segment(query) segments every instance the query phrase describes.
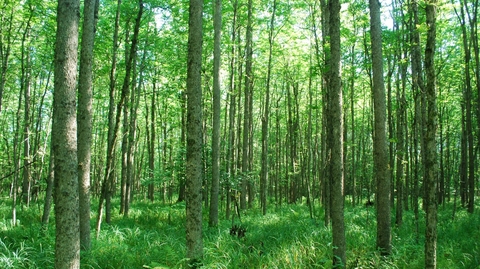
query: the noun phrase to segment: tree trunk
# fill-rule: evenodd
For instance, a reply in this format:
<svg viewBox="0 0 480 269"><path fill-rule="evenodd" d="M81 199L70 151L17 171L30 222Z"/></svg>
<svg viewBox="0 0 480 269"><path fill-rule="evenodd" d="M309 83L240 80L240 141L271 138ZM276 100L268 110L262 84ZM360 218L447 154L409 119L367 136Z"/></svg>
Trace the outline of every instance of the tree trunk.
<svg viewBox="0 0 480 269"><path fill-rule="evenodd" d="M386 125L385 88L383 74L382 46L380 12L380 3L376 0L369 0L370 15L372 58L373 86L374 118L374 153L373 157L374 163L374 179L377 185L376 199L377 219L377 247L380 251L382 255L389 255L391 252L391 247L390 190L390 172L388 168L387 144Z"/></svg>
<svg viewBox="0 0 480 269"><path fill-rule="evenodd" d="M57 11L57 27L55 49L54 97L53 104L52 144L54 153L55 171L55 218L56 226L55 249L55 268L80 268L80 249L78 187L77 137L76 114L76 88L78 36L79 14L79 0L59 0Z"/></svg>
<svg viewBox="0 0 480 269"><path fill-rule="evenodd" d="M53 197L54 181L54 156L53 147L50 147L50 156L48 174L46 180L47 185L46 187L45 194L44 207L42 217L42 231L46 231L48 227L52 201Z"/></svg>
<svg viewBox="0 0 480 269"><path fill-rule="evenodd" d="M264 110L262 118L262 136L261 140L262 144L261 159L260 186L260 199L262 211L262 215L266 215L267 211L267 194L268 170L269 161L268 156L268 145L269 140L268 138L270 106L270 85L271 79L272 59L274 36L274 27L277 1L273 0L272 13L269 28L269 45L268 64L267 69L266 90L265 95Z"/></svg>
<svg viewBox="0 0 480 269"><path fill-rule="evenodd" d="M323 178L322 183L322 200L324 208L324 223L326 227L330 225L331 219L331 186L331 178L329 165L331 157L327 143L329 128L331 128L328 121L329 114L327 104L329 101L328 96L329 79L327 70L330 64L328 61L330 60L330 53L328 49L328 41L327 39L330 35L330 15L329 8L327 5L327 0L320 0L322 17L321 15L322 36L323 35L322 43L324 51L325 62L324 71L322 74L322 96L324 100L322 108L322 148L327 149L322 152L322 166L324 167L322 175ZM317 53L318 63L320 66L320 58L319 53Z"/></svg>
<svg viewBox="0 0 480 269"><path fill-rule="evenodd" d="M248 0L247 8L248 12L246 35L246 46L245 51L246 55L245 70L244 101L243 126L242 159L242 180L241 185L240 208L245 210L247 207L247 194L250 177L249 172L249 162L251 153L250 150L250 131L252 123L250 121L252 111L250 105L251 104L253 79L252 64L253 51L252 50L252 28L253 18L252 11L253 5L252 0ZM249 204L252 197L248 197Z"/></svg>
<svg viewBox="0 0 480 269"><path fill-rule="evenodd" d="M24 118L23 127L24 125L23 134L23 173L22 196L24 202L28 207L31 200L31 171L29 163L31 162L30 151L31 146L30 133L30 110L31 88L30 78L31 74L30 59L29 52L25 44L29 35L30 29L30 25L33 14L32 8L30 4L30 14L26 23L25 29L23 33L21 44L21 91L24 95Z"/></svg>
<svg viewBox="0 0 480 269"><path fill-rule="evenodd" d="M471 13L465 0L463 4L465 7L466 12L468 16L470 27L470 34L471 44L474 55L475 69L474 73L476 83L477 93L480 94L480 55L478 41L478 28L477 24L478 18L477 19L478 11L478 0L474 0L472 4L473 8L473 12ZM468 133L469 137L469 143L472 143L469 146L469 164L468 193L468 204L467 209L469 213L474 213L475 187L475 161L473 139L473 126L471 132ZM480 104L477 100L477 123L480 123ZM467 86L471 86L470 80L466 80ZM466 68L465 72L469 74L470 70ZM478 138L478 145L480 145L480 135ZM478 100L480 100L480 96L477 95ZM469 104L470 103L471 99L468 99ZM470 49L468 49L469 55L470 53ZM480 126L478 127L480 131ZM467 50L466 46L465 49Z"/></svg>
<svg viewBox="0 0 480 269"><path fill-rule="evenodd" d="M15 12L14 4L12 7L8 7L9 2L4 0L2 8L1 6L2 11L0 17L0 31L3 35L0 35L0 113L2 109L3 93L5 86L7 78L7 73L8 69L10 52L12 43L11 40L15 40L15 38L12 38L13 20L13 16ZM8 18L5 18L4 15L6 13L2 12L7 10L9 8L11 9ZM6 40L3 39L6 38Z"/></svg>
<svg viewBox="0 0 480 269"><path fill-rule="evenodd" d="M187 98L186 91L182 91L181 94L180 98L181 110L181 127L180 142L182 149L185 149L186 145L186 132L187 134L186 125L186 113L187 115L186 108ZM185 169L180 169L179 174L179 181L178 198L177 202L180 202L185 201L185 192L186 184L185 186L186 181L185 176ZM182 153L180 158L182 159L182 164L184 164L186 160L183 158L185 158L183 153Z"/></svg>
<svg viewBox="0 0 480 269"><path fill-rule="evenodd" d="M403 220L403 212L404 208L408 209L408 201L403 198L408 195L408 183L405 174L409 175L405 171L404 164L408 163L405 144L406 132L406 114L407 102L405 96L407 63L399 63L399 71L397 74L396 93L397 99L397 109L396 113L397 123L396 137L397 141L396 150L397 154L396 159L396 182L397 194L396 198L397 202L396 207L396 215L395 219L397 227L401 227ZM399 59L403 57L400 47L396 52L398 56L395 58ZM403 41L403 38L399 39Z"/></svg>
<svg viewBox="0 0 480 269"><path fill-rule="evenodd" d="M220 119L221 107L220 109L221 94L220 90L221 86L220 76L221 60L221 38L222 16L222 4L221 0L213 0L215 8L214 11L214 48L213 93L213 112L212 157L212 179L210 197L209 226L214 227L218 225L219 190L220 172Z"/></svg>
<svg viewBox="0 0 480 269"><path fill-rule="evenodd" d="M470 72L471 55L471 51L468 38L465 14L465 10L466 8L468 13L468 7L462 6L460 10L460 15L456 14L459 19L462 31L462 37L464 52L464 67L465 83L463 92L465 108L465 123L466 131L465 129L467 151L465 152L467 161L465 168L467 177L466 177L464 182L465 190L463 197L464 197L462 204L467 203L468 210L473 212L473 202L470 207L470 193L474 193L475 172L474 161L475 160L474 153L474 137L472 122L473 124L472 113L472 87L471 82L472 80ZM470 182L473 182L473 188L470 189Z"/></svg>
<svg viewBox="0 0 480 269"><path fill-rule="evenodd" d="M411 35L411 62L412 84L412 90L414 97L414 120L412 130L413 147L411 150L413 161L414 176L413 177L413 185L412 205L414 209L416 232L418 238L419 232L418 225L419 219L419 205L418 201L420 197L420 188L419 184L420 178L423 174L424 156L424 140L422 106L424 97L424 85L422 73L423 73L421 61L422 57L420 43L420 34L417 28L416 28L420 23L418 16L418 0L413 0L409 7L412 14L413 18L409 26L409 30ZM419 155L417 151L420 151L420 157Z"/></svg>
<svg viewBox="0 0 480 269"><path fill-rule="evenodd" d="M121 0L117 0L117 8L114 26L113 41L112 60L109 78L109 100L108 123L107 146L105 173L101 187L101 192L99 200L98 213L96 225L96 236L98 239L104 210L104 203L107 199L107 190L110 188L109 183L113 180L114 174L114 170L113 166L114 162L114 156L115 148L113 144L115 135L114 136L115 122L115 100L116 74L117 62L118 40L119 23L121 7Z"/></svg>
<svg viewBox="0 0 480 269"><path fill-rule="evenodd" d="M79 199L80 217L80 242L82 249L89 250L91 246L90 233L90 179L91 157L92 131L92 126L93 78L92 74L94 41L95 35L95 27L97 19L99 0L85 0L84 5L84 16L81 48L80 61L80 70L78 92L78 116L77 120L78 128L77 133L78 139L77 143L78 153Z"/></svg>
<svg viewBox="0 0 480 269"><path fill-rule="evenodd" d="M147 144L148 152L149 178L148 191L147 195L148 199L152 202L154 201L154 192L155 186L154 182L155 176L154 177L155 165L155 141L156 137L155 122L156 100L156 86L157 82L154 79L151 99L150 112L146 102L146 124Z"/></svg>
<svg viewBox="0 0 480 269"><path fill-rule="evenodd" d="M112 127L110 124L109 127L109 139L107 147L107 160L106 173L102 187L102 196L99 202L99 212L97 220L97 237L100 230L103 205L103 200L105 200L105 208L106 222L110 224L111 218L111 197L113 193L115 149L116 142L118 138L118 132L120 124L121 111L129 92L130 80L132 73L133 60L137 50L138 37L141 19L143 11L143 1L139 0L139 8L135 23L135 27L128 58L125 68L125 75L122 87L120 99L116 108L116 115L114 121L109 123L113 124L113 130L110 129Z"/></svg>
<svg viewBox="0 0 480 269"><path fill-rule="evenodd" d="M343 141L342 95L340 65L341 52L340 37L340 2L337 0L329 0L328 4L329 18L329 34L327 37L331 48L325 48L326 52L327 74L327 127L327 168L329 172L331 182L330 187L330 199L331 209L330 213L332 225L333 243L333 262L334 266L346 266L346 246L344 220L344 200Z"/></svg>
<svg viewBox="0 0 480 269"><path fill-rule="evenodd" d="M130 116L128 126L128 131L127 168L127 176L125 188L124 199L124 217L128 217L130 205L133 197L132 187L137 173L140 173L135 168L136 161L135 157L137 142L137 113L139 105L140 96L140 92L142 89L144 74L143 75L146 55L147 43L146 41L143 54L140 66L138 84L135 82L137 81L136 76L136 54L134 54L133 74L134 74L131 85L132 88L130 98L130 110L129 112Z"/></svg>
<svg viewBox="0 0 480 269"><path fill-rule="evenodd" d="M187 122L186 128L187 132L186 137L187 144L186 157L186 253L188 266L192 268L200 267L203 259L202 218L202 171L203 167L202 162L202 148L203 144L202 137L203 132L202 129L202 91L201 84L202 50L203 37L202 24L203 0L190 0L189 15L188 55L187 74Z"/></svg>
<svg viewBox="0 0 480 269"><path fill-rule="evenodd" d="M125 210L126 188L126 184L128 176L128 159L129 137L128 139L129 131L129 119L130 115L129 106L131 106L129 98L125 103L122 109L123 116L122 123L121 148L121 164L120 187L120 209L119 213L124 215Z"/></svg>
<svg viewBox="0 0 480 269"><path fill-rule="evenodd" d="M10 191L12 198L12 226L16 226L17 222L16 211L18 188L20 173L20 146L19 139L20 133L19 135L20 129L20 114L23 96L21 91L19 91L18 106L16 114L16 118L14 131L13 146L13 152L14 172L14 176L13 180L11 184L11 191Z"/></svg>
<svg viewBox="0 0 480 269"><path fill-rule="evenodd" d="M238 0L233 3L233 15L231 33L231 40L232 44L231 49L230 72L229 79L229 110L228 141L226 163L226 171L228 171L228 180L226 184L226 219L230 219L232 193L231 187L236 174L236 158L238 157L235 153L235 145L236 141L235 130L236 106L236 97L237 93L235 91L235 65L237 57L236 56L236 48L235 44L236 38L236 27Z"/></svg>
<svg viewBox="0 0 480 269"><path fill-rule="evenodd" d="M437 176L438 172L436 146L437 113L436 102L436 78L434 60L436 46L435 42L436 36L436 0L431 0L426 2L426 22L429 27L427 33L427 37L425 51L426 88L427 110L427 128L425 138L426 149L425 156L425 197L426 219L425 242L425 268L436 268L437 228L437 201L436 197L437 187Z"/></svg>

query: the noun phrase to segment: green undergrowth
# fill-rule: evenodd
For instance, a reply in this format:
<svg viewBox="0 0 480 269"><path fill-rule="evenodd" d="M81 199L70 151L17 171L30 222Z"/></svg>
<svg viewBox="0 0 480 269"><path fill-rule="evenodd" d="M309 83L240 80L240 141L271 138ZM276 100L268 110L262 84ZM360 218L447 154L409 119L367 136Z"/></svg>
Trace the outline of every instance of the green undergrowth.
<svg viewBox="0 0 480 269"><path fill-rule="evenodd" d="M218 226L213 228L207 227L207 212L204 212L204 253L203 268L332 268L332 259L331 228L324 227L323 218L311 219L306 205L299 204L270 208L268 214L264 216L256 209L250 209L242 214L240 222L238 216L233 223L246 229L245 237L240 238L230 235L232 221L221 218ZM139 201L132 204L128 219L118 215L118 208L113 208L112 224L103 224L98 240L92 230L92 251L81 251L81 268L184 268L185 260L185 205L181 203L169 205ZM373 209L360 206L353 208L346 204L345 216L347 247L347 268L423 268L424 228L424 215L420 214L418 234L416 227L413 212L405 212L402 227L392 227L392 256L382 257L375 249L376 232L375 213ZM0 268L53 268L54 254L54 222L53 215L48 229L42 229L40 224L41 206L33 205L29 208L18 208L19 225L12 227L9 201L5 198L0 201ZM478 213L468 214L461 208L452 220L452 207L439 208L437 260L439 268L480 268L480 217ZM92 212L92 229L95 225L96 213ZM321 209L317 207L318 215L322 216Z"/></svg>

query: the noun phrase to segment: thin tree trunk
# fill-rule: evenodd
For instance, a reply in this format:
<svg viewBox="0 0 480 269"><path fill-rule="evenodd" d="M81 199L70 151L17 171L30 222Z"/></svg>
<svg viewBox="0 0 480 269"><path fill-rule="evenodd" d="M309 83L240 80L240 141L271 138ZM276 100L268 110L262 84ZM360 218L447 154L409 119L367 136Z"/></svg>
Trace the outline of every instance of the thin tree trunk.
<svg viewBox="0 0 480 269"><path fill-rule="evenodd" d="M436 99L436 79L434 59L436 47L435 41L436 37L436 0L431 0L426 2L426 22L429 27L427 33L427 37L425 51L426 88L427 108L427 131L425 137L426 150L425 155L425 183L426 218L425 241L425 269L436 268L437 231L437 201L436 197L437 187L437 179L438 171L436 145L437 114Z"/></svg>
<svg viewBox="0 0 480 269"><path fill-rule="evenodd" d="M21 91L19 91L18 106L15 119L16 118L14 135L13 144L13 151L14 173L14 177L11 185L12 205L12 226L16 226L17 222L16 211L17 199L19 179L20 167L20 145L19 141L20 123L20 114L23 96Z"/></svg>
<svg viewBox="0 0 480 269"><path fill-rule="evenodd" d="M212 157L212 179L210 197L209 226L214 227L218 225L219 190L220 172L220 121L221 107L220 109L221 94L220 90L221 86L220 76L221 60L221 38L222 16L222 0L214 0L214 51L213 92L213 112Z"/></svg>
<svg viewBox="0 0 480 269"><path fill-rule="evenodd" d="M181 94L180 100L181 108L181 124L180 145L181 143L183 149L185 149L186 145L186 132L187 134L186 125L186 113L187 115L186 108L187 100L186 91L182 91ZM179 181L178 198L177 202L180 202L185 201L185 193L186 189L185 174L184 169L180 169L179 176ZM182 159L182 163L183 163L187 162L186 161L183 153L181 157Z"/></svg>
<svg viewBox="0 0 480 269"><path fill-rule="evenodd" d="M390 176L390 172L388 168L387 146L386 123L385 88L383 74L382 45L380 13L380 3L376 0L369 0L370 15L372 58L373 86L374 118L374 153L373 157L374 163L374 175L377 186L376 198L377 220L377 247L380 251L382 255L389 255L391 252L391 228L390 193L391 189Z"/></svg>
<svg viewBox="0 0 480 269"><path fill-rule="evenodd" d="M266 215L267 211L267 188L269 164L268 153L269 137L268 133L269 127L270 101L270 90L271 76L273 47L274 37L274 27L277 1L273 0L272 13L269 28L269 49L267 70L266 89L265 95L264 110L262 120L262 146L261 161L260 184L260 199L262 211L262 215Z"/></svg>
<svg viewBox="0 0 480 269"><path fill-rule="evenodd" d="M78 116L77 120L78 128L77 132L78 140L78 169L80 221L80 240L81 248L85 250L89 250L91 246L90 231L90 178L91 158L92 128L93 76L92 72L93 62L93 53L95 33L95 28L98 12L99 0L85 0L84 5L84 16L82 38L82 44L80 58L80 70L78 92L79 90L78 103Z"/></svg>
<svg viewBox="0 0 480 269"><path fill-rule="evenodd" d="M327 149L322 152L323 179L322 189L323 191L322 199L324 207L324 223L326 227L330 225L331 219L331 182L330 178L331 178L329 165L332 156L327 148L328 132L329 125L328 124L328 119L329 115L328 108L326 104L328 101L328 87L329 80L327 71L324 71L322 75L322 96L324 100L322 108L322 148ZM327 5L327 0L320 0L322 14L321 19L322 34L324 37L322 40L323 49L324 49L325 64L329 66L330 55L327 54L328 42L327 38L330 36L330 15L329 8ZM320 58L319 53L317 53L318 62L320 66ZM325 65L323 69L328 70Z"/></svg>
<svg viewBox="0 0 480 269"><path fill-rule="evenodd" d="M54 182L54 159L55 161L53 147L50 147L50 156L48 174L46 180L47 186L45 192L45 196L43 212L42 217L42 231L46 231L48 227L50 215L53 196Z"/></svg>
<svg viewBox="0 0 480 269"><path fill-rule="evenodd" d="M470 36L472 49L474 54L475 69L474 73L476 83L477 93L480 94L480 55L478 41L478 29L477 22L478 8L479 0L473 0L473 11L471 13L465 0L462 2L465 7L466 12L468 16L470 27ZM475 161L473 139L473 126L472 130L469 134L469 143L473 143L469 147L469 160L468 197L468 205L467 209L469 213L474 213L475 187L476 184L475 179ZM477 119L477 123L480 124L480 104L477 100L477 106L478 112ZM480 135L478 138L478 145L480 145ZM470 70L466 68L466 73L470 73ZM470 80L468 80L466 85L470 84ZM477 95L478 100L480 100L480 96ZM480 131L480 126L478 127Z"/></svg>
<svg viewBox="0 0 480 269"><path fill-rule="evenodd" d="M133 197L132 186L137 172L135 168L135 164L136 162L135 157L137 142L137 113L139 105L140 96L140 92L143 86L144 73L144 67L146 56L147 42L145 42L143 54L140 66L138 84L137 86L136 80L136 60L137 56L134 54L133 74L134 74L131 85L132 88L130 98L130 115L128 127L128 135L127 164L127 176L124 197L125 195L124 204L124 217L128 217L130 205Z"/></svg>
<svg viewBox="0 0 480 269"><path fill-rule="evenodd" d="M419 184L420 178L423 174L424 156L424 140L422 107L424 96L424 83L422 73L423 73L421 61L422 57L420 43L420 35L416 27L420 24L418 16L418 0L413 0L409 7L413 17L413 19L410 23L409 28L411 35L411 62L412 84L412 90L414 97L415 106L414 113L413 131L412 136L413 141L412 156L414 160L414 175L413 180L414 188L412 198L412 205L414 209L416 231L417 239L419 235L418 223L419 221L419 208L420 188ZM419 157L417 151L420 150L420 155Z"/></svg>
<svg viewBox="0 0 480 269"><path fill-rule="evenodd" d="M147 101L145 102L146 110L146 123L147 145L148 151L149 177L148 192L147 197L152 203L154 200L154 192L155 186L154 181L155 175L154 177L155 165L155 141L156 137L155 122L156 98L156 86L157 82L154 79L151 99L150 112L148 108Z"/></svg>
<svg viewBox="0 0 480 269"><path fill-rule="evenodd" d="M96 225L96 237L98 238L104 211L104 204L107 199L107 190L110 188L109 183L113 180L114 174L114 170L113 166L114 162L114 154L115 148L113 144L115 135L114 133L115 125L115 100L116 74L117 62L118 40L119 25L121 6L121 0L117 0L117 8L114 26L113 41L112 60L109 78L109 101L108 124L107 147L106 161L105 172L105 176L101 185L101 192L99 200L98 213Z"/></svg>
<svg viewBox="0 0 480 269"><path fill-rule="evenodd" d="M235 153L235 145L236 141L235 130L236 106L236 97L237 93L235 91L235 64L237 59L235 42L236 40L236 26L237 14L238 0L235 0L233 7L233 15L231 33L231 40L232 44L231 49L230 72L229 79L229 93L230 97L229 110L229 124L228 128L229 136L228 134L229 140L227 148L227 155L226 160L228 175L228 180L226 184L226 219L230 219L232 193L230 188L233 180L236 174L236 160L237 156Z"/></svg>
<svg viewBox="0 0 480 269"><path fill-rule="evenodd" d="M111 219L111 197L113 193L114 173L114 164L115 156L114 156L116 141L118 138L118 132L120 124L121 110L128 95L130 84L130 79L132 71L133 62L137 49L138 36L143 9L143 1L139 0L139 8L135 23L135 27L130 49L128 58L125 69L125 75L121 92L121 96L116 108L116 115L113 124L113 130L111 130L109 125L109 141L107 147L107 163L105 180L102 185L102 196L99 203L99 212L97 222L97 237L100 230L103 204L103 200L105 200L106 223L110 223Z"/></svg>
<svg viewBox="0 0 480 269"><path fill-rule="evenodd" d="M126 100L124 105L122 109L123 116L122 123L121 148L121 164L120 187L120 209L119 213L124 215L125 210L126 188L126 184L128 176L128 151L129 143L128 145L129 125L129 121L130 113L129 109L130 104L130 100Z"/></svg>
<svg viewBox="0 0 480 269"><path fill-rule="evenodd" d="M471 83L472 79L470 74L471 52L470 46L468 40L467 28L466 24L465 11L466 8L468 13L468 7L462 6L460 10L460 15L456 14L459 19L462 31L462 36L464 51L464 71L465 79L464 98L466 118L465 121L466 126L465 135L466 135L467 157L466 170L467 176L465 180L465 193L464 200L467 204L468 211L473 213L473 202L471 205L470 200L475 199L469 195L474 193L475 171L474 162L475 158L474 153L474 137L472 122L473 124L472 113L472 87ZM471 182L473 182L473 185L471 189Z"/></svg>
<svg viewBox="0 0 480 269"><path fill-rule="evenodd" d="M31 20L34 14L31 5L29 5L29 15L22 38L21 45L21 91L24 95L24 108L23 151L23 163L24 167L23 172L22 197L25 204L29 206L31 198L31 172L29 162L31 162L30 151L31 146L30 133L30 114L31 84L30 80L31 72L29 51L26 47L25 42L29 35Z"/></svg>
<svg viewBox="0 0 480 269"><path fill-rule="evenodd" d="M8 7L9 1L4 1L2 8L1 6L2 11L6 11L9 8L11 9L8 18L2 16L7 12L1 12L0 23L0 32L2 32L2 35L0 35L0 113L2 109L3 94L7 78L7 74L9 62L9 58L11 49L11 44L12 44L11 40L15 40L15 37L12 38L13 20L13 16L15 12L14 5L11 7ZM6 37L6 40L3 39Z"/></svg>
<svg viewBox="0 0 480 269"><path fill-rule="evenodd" d="M248 12L246 35L246 46L245 51L246 55L245 70L244 101L243 126L242 159L242 178L241 186L240 207L242 210L247 208L247 194L249 182L249 175L250 144L250 131L252 123L250 121L250 112L251 114L250 103L253 82L252 62L253 53L252 48L252 30L253 18L252 11L253 5L252 0L248 0L247 8ZM249 201L253 198L249 197Z"/></svg>
<svg viewBox="0 0 480 269"><path fill-rule="evenodd" d="M398 108L396 118L397 116L397 123L398 121L396 134L397 142L396 150L397 154L396 159L396 185L397 191L396 202L397 200L396 209L396 215L395 220L397 227L402 226L403 214L403 190L405 174L404 172L405 154L404 130L405 122L405 111L406 103L405 98L401 89L397 87L397 96Z"/></svg>

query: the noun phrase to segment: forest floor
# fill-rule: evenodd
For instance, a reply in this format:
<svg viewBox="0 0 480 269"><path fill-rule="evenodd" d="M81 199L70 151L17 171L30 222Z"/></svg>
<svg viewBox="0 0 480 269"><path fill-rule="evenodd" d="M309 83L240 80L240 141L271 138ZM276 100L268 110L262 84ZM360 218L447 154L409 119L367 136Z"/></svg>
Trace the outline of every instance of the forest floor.
<svg viewBox="0 0 480 269"><path fill-rule="evenodd" d="M207 227L207 213L204 214L204 268L331 268L331 228L324 228L323 217L316 219L310 218L308 207L304 204L292 205L285 204L280 207L270 207L268 215L262 216L258 209L247 210L240 220L235 217L235 224L246 229L245 236L240 238L230 234L232 220L225 220L223 212L218 227L212 228ZM115 213L110 225L103 224L99 238L95 239L92 231L92 251L81 253L81 268L182 268L185 262L185 240L184 217L185 207L184 203L168 204L137 201L132 204L129 218L124 218ZM374 208L362 206L352 207L346 202L345 216L347 247L347 268L424 268L424 213L420 213L417 232L413 211L404 212L403 225L392 229L392 255L386 258L379 255L375 249L376 231ZM41 203L33 204L28 208L18 207L19 226L11 226L11 203L9 198L0 198L0 268L53 268L55 232L53 215L48 230L42 231L40 222L42 211ZM437 268L480 268L480 215L478 211L473 215L460 208L452 220L453 205L439 206L438 227ZM95 223L96 214L92 210L92 230ZM322 217L322 210L317 204L316 211ZM97 206L93 202L92 209Z"/></svg>

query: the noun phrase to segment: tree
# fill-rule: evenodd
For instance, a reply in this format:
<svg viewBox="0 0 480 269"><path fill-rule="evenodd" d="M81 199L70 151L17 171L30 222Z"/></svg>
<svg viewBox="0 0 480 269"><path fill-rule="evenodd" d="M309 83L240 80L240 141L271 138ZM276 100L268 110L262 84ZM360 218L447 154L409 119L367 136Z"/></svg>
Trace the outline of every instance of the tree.
<svg viewBox="0 0 480 269"><path fill-rule="evenodd" d="M424 135L423 128L424 92L423 70L421 62L422 58L419 29L417 29L417 25L421 25L418 14L418 0L412 0L409 7L413 17L409 25L411 48L411 66L412 86L412 90L414 97L414 115L412 135L413 142L412 149L415 153L411 154L413 161L413 167L414 171L413 176L413 192L412 199L416 225L416 232L418 237L419 207L418 199L420 195L419 184L421 174L424 170L422 169L424 154ZM417 153L419 149L420 154Z"/></svg>
<svg viewBox="0 0 480 269"><path fill-rule="evenodd" d="M465 10L466 8L468 13L468 7L461 6L460 12L457 16L459 19L462 32L462 36L464 55L464 70L465 80L464 91L465 118L465 130L463 130L466 140L465 139L467 150L461 154L465 154L465 158L468 160L465 166L467 177L462 179L462 184L466 188L461 188L467 192L462 192L462 205L468 204L468 208L469 212L473 213L473 196L469 195L474 191L475 173L474 160L475 162L474 149L474 136L472 122L473 124L472 113L472 90L471 65L471 46L468 38L465 14ZM472 187L469 186L473 183ZM471 199L472 203L469 203Z"/></svg>
<svg viewBox="0 0 480 269"><path fill-rule="evenodd" d="M213 77L214 75L213 96L213 112L212 157L212 178L210 206L209 222L209 226L214 228L218 223L218 211L220 166L220 103L221 99L220 84L221 48L220 49L221 41L222 13L222 4L221 0L213 0L215 8L214 11L214 70Z"/></svg>
<svg viewBox="0 0 480 269"><path fill-rule="evenodd" d="M374 157L373 155L374 163L375 179L377 186L376 200L377 216L377 247L383 255L388 255L391 251L391 233L390 229L391 223L390 214L390 175L388 167L387 149L385 91L383 73L382 46L380 12L380 3L376 0L369 0L370 11L371 43L372 61L373 83L374 121Z"/></svg>
<svg viewBox="0 0 480 269"><path fill-rule="evenodd" d="M251 121L252 117L252 103L253 73L252 69L253 55L252 41L253 29L253 4L252 0L248 0L247 7L247 11L246 41L245 52L246 56L245 65L244 106L243 121L242 154L242 161L241 165L242 169L242 177L241 188L240 205L241 209L247 209L247 191L249 191L250 182L249 177L250 167L249 167L251 155L250 147L250 143L252 123ZM253 196L248 196L248 205L250 206L253 201Z"/></svg>
<svg viewBox="0 0 480 269"><path fill-rule="evenodd" d="M30 110L31 104L31 62L29 50L27 47L26 42L31 30L31 23L33 15L33 10L32 3L28 3L29 13L24 32L23 32L21 44L21 89L20 93L23 92L24 102L24 117L23 142L23 185L22 191L23 201L28 207L31 199L31 171L29 163L30 163L32 158L30 157L31 145L30 132L31 114Z"/></svg>
<svg viewBox="0 0 480 269"><path fill-rule="evenodd" d="M97 239L99 235L103 214L104 200L108 204L110 200L107 198L110 187L110 182L113 182L114 176L113 162L114 162L114 141L116 136L115 131L115 102L116 74L117 62L118 40L119 25L121 5L121 0L117 0L117 6L115 18L113 37L113 42L111 64L109 75L109 99L108 122L107 148L105 174L101 188L101 195L99 201L96 229ZM108 209L107 211L107 223L109 222Z"/></svg>
<svg viewBox="0 0 480 269"><path fill-rule="evenodd" d="M125 69L125 75L122 86L120 99L115 110L116 114L113 120L110 117L112 116L111 111L112 106L110 106L109 115L109 133L107 151L107 165L105 169L106 171L104 181L102 185L102 196L99 200L99 211L97 219L97 236L100 229L103 209L103 202L105 199L105 212L106 222L110 224L111 218L111 200L114 190L114 167L115 147L118 136L118 131L120 127L120 120L122 109L129 95L130 81L132 74L133 65L137 49L138 38L141 20L143 12L143 1L139 0L138 5L139 9L135 21L134 31L130 48L129 49ZM111 97L114 93L113 88L116 86L111 84L110 95L110 100L115 99ZM115 68L112 66L112 73L114 73ZM117 16L119 16L119 9L117 9ZM110 82L114 84L114 79ZM116 64L112 64L114 67Z"/></svg>
<svg viewBox="0 0 480 269"><path fill-rule="evenodd" d="M427 33L427 38L425 48L425 63L426 83L427 115L427 125L425 139L426 148L425 157L425 185L426 219L425 242L425 268L436 268L437 225L437 200L436 196L437 188L437 178L438 172L436 146L437 110L436 103L436 71L434 61L436 46L436 32L437 0L431 0L426 2L426 23L428 28Z"/></svg>
<svg viewBox="0 0 480 269"><path fill-rule="evenodd" d="M80 221L80 241L82 248L88 250L91 244L90 239L90 178L91 156L92 132L92 112L93 78L92 74L93 60L93 52L95 32L95 27L98 11L99 0L86 0L84 3L84 15L80 61L80 70L78 92L78 110L77 123L78 127L77 134L78 139L77 143L78 155L78 169Z"/></svg>
<svg viewBox="0 0 480 269"><path fill-rule="evenodd" d="M80 252L78 182L76 107L76 91L77 59L79 16L79 0L59 0L57 10L57 27L55 49L54 91L53 110L52 140L55 162L54 182L55 186L55 219L56 227L55 250L55 268L80 268Z"/></svg>
<svg viewBox="0 0 480 269"><path fill-rule="evenodd" d="M273 51L274 33L274 27L277 1L273 0L272 13L269 28L269 48L267 68L266 89L265 97L264 110L262 120L262 146L261 161L260 184L260 197L263 216L267 214L267 193L268 171L268 157L269 145L268 140L270 105L270 88L271 80L272 58Z"/></svg>
<svg viewBox="0 0 480 269"><path fill-rule="evenodd" d="M236 97L234 81L235 81L236 46L234 43L236 42L237 14L238 0L235 0L233 4L233 15L231 29L231 54L229 66L229 84L228 88L229 102L228 114L229 112L228 125L228 137L226 157L226 166L225 170L227 171L228 179L226 183L226 210L225 215L228 220L230 218L231 206L231 197L232 199L231 190L232 192L231 185L236 171L235 152L235 143L236 139L235 134L236 105Z"/></svg>
<svg viewBox="0 0 480 269"><path fill-rule="evenodd" d="M203 9L203 0L190 0L189 15L188 42L187 79L187 106L186 139L187 143L186 156L186 241L188 265L193 268L197 268L203 259L202 220L202 171L203 167L202 162L203 143L202 138L203 133L202 126L202 94L201 81L202 53L203 33L202 29L203 21L202 15Z"/></svg>
<svg viewBox="0 0 480 269"><path fill-rule="evenodd" d="M15 10L15 6L12 4L10 7L8 1L4 1L0 15L0 32L2 33L0 36L0 113L2 109L2 104L4 91L7 78L7 74L9 63L9 59L11 51L12 40L15 38L12 38L13 32L12 30L14 25L13 22L13 17ZM9 8L10 10L9 14L6 12Z"/></svg>
<svg viewBox="0 0 480 269"><path fill-rule="evenodd" d="M327 74L326 89L326 100L327 104L326 111L326 128L327 132L326 136L327 146L326 152L327 156L326 165L328 172L330 182L330 214L333 238L333 264L337 266L346 266L346 247L344 217L344 197L343 148L343 128L342 105L342 96L340 66L341 53L340 40L340 2L337 0L329 0L327 4L328 19L327 23L328 31L325 50L326 70Z"/></svg>

